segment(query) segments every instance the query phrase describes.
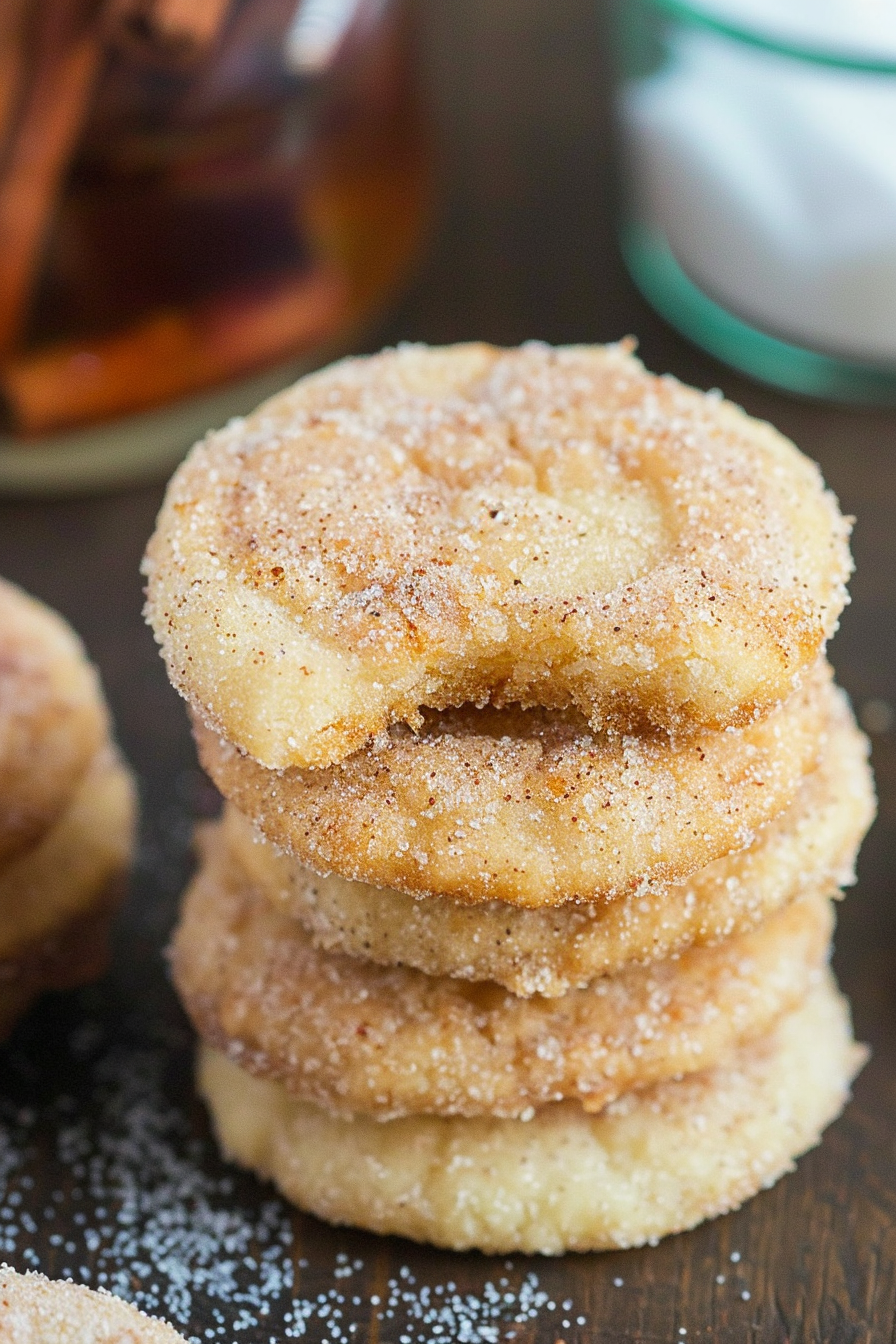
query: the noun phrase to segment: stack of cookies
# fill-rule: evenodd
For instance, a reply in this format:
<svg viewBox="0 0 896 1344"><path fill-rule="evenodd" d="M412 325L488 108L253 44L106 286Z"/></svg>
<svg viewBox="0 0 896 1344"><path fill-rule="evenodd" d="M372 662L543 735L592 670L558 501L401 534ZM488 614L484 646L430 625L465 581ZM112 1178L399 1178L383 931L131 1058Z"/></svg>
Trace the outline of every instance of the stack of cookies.
<svg viewBox="0 0 896 1344"><path fill-rule="evenodd" d="M476 344L441 350L411 347L337 365L300 383L198 446L173 478L147 558L149 613L174 683L190 702L202 762L227 800L223 819L201 836L201 868L187 894L173 950L174 980L203 1040L198 1075L225 1150L321 1217L459 1248L556 1252L640 1244L734 1207L788 1169L839 1112L862 1056L827 968L833 907L874 809L865 743L822 654L845 601L848 529L814 467L787 441L726 403L646 373L627 347L554 349L535 344L510 352Z"/></svg>
<svg viewBox="0 0 896 1344"><path fill-rule="evenodd" d="M78 638L62 618L11 584L0 580L0 1040L7 1036L22 1013L43 990L71 988L100 976L108 960L110 924L123 889L134 840L135 796L131 777L111 738L109 719L99 682Z"/></svg>

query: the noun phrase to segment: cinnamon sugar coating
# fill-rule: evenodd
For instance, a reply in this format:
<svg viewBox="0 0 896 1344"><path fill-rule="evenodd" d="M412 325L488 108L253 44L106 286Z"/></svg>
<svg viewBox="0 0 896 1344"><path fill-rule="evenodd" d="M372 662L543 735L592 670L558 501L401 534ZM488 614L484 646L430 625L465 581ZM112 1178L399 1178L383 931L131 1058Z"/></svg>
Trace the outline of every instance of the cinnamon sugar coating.
<svg viewBox="0 0 896 1344"><path fill-rule="evenodd" d="M225 808L223 834L228 847L264 895L286 914L303 922L317 946L388 965L405 964L431 975L496 981L517 995L558 996L601 975L614 975L629 963L646 963L753 928L775 910L806 894L836 895L840 887L853 883L856 851L875 813L867 741L857 728L842 696L818 766L805 778L791 807L760 829L752 846L716 860L679 885L654 884L613 900L535 910L512 909L497 900L471 906L439 897L415 897L330 875L323 878L274 848L231 804Z"/></svg>
<svg viewBox="0 0 896 1344"><path fill-rule="evenodd" d="M298 1206L328 1220L462 1250L558 1254L570 1250L598 1250L640 1245L734 1208L792 1168L795 1158L816 1144L823 1128L839 1114L866 1053L852 1041L847 1006L828 977L767 1036L741 1046L714 1068L622 1097L598 1115L589 1115L574 1101L547 1106L528 1121L420 1116L381 1123L364 1117L345 1121L290 1095L283 1085L253 1077L224 1055L204 1047L199 1054L199 1086L210 1107L222 1147L230 1157L271 1180Z"/></svg>
<svg viewBox="0 0 896 1344"><path fill-rule="evenodd" d="M82 644L63 618L12 584L0 578L0 863L36 841L60 816L108 732L108 719L95 670L88 662Z"/></svg>
<svg viewBox="0 0 896 1344"><path fill-rule="evenodd" d="M341 1115L362 1114L386 1120L409 1115L523 1117L548 1103L572 1098L594 1112L629 1090L711 1066L740 1041L761 1035L805 996L826 962L832 925L830 902L810 896L771 916L758 930L645 967L633 967L558 999L518 998L496 985L432 977L404 967L387 968L314 948L303 926L274 910L234 865L217 832L206 836L203 868L187 893L172 951L174 977L180 996L201 1035L253 1074L281 1081L291 1094Z"/></svg>
<svg viewBox="0 0 896 1344"><path fill-rule="evenodd" d="M0 1267L0 1340L5 1344L154 1344L185 1344L184 1338L165 1322L149 1317L135 1307L103 1290L93 1290L69 1280L52 1280L33 1272L21 1274L4 1265Z"/></svg>
<svg viewBox="0 0 896 1344"><path fill-rule="evenodd" d="M419 724L421 710L469 703L577 709L596 731L743 726L789 695L837 625L850 569L846 525L814 465L787 440L726 402L647 373L626 346L552 348L532 344L507 351L484 345L402 349L335 365L302 381L198 445L173 478L147 556L148 612L174 684L208 725L270 768L331 766L395 723Z"/></svg>
<svg viewBox="0 0 896 1344"><path fill-rule="evenodd" d="M805 675L803 686L765 719L722 733L708 729L674 742L661 732L641 737L596 736L578 716L553 711L464 707L428 716L418 734L401 725L336 767L272 772L195 723L201 762L223 793L273 842L313 870L415 894L443 896L459 902L502 901L531 909L625 894L648 881L678 882L720 856L751 844L757 829L791 804L805 775L817 765L829 728L842 710L823 661Z"/></svg>

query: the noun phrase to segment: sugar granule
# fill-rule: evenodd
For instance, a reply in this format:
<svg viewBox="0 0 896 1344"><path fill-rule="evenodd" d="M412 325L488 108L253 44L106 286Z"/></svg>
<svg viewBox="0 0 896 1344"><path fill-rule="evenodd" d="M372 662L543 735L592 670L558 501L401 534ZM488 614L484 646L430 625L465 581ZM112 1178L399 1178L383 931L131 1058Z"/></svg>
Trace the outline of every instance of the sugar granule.
<svg viewBox="0 0 896 1344"><path fill-rule="evenodd" d="M63 1093L42 1107L18 1108L0 1100L0 1253L28 1268L104 1288L150 1312L166 1317L192 1339L236 1344L308 1337L334 1344L350 1344L367 1330L347 1318L366 1302L373 1319L389 1322L389 1337L401 1344L499 1344L542 1315L561 1309L540 1286L536 1273L524 1274L515 1284L505 1273L465 1292L453 1281L421 1284L407 1264L374 1293L364 1290L365 1261L339 1250L328 1267L314 1257L315 1286L330 1278L323 1291L301 1292L308 1259L296 1256L292 1212L279 1198L253 1201L251 1179L222 1169L210 1139L195 1136L189 1117L165 1088L171 1054L164 1041L137 1048L117 1043L104 1052L99 1029L90 1040L96 1058L84 1061L83 1039L68 1044L85 1066L86 1105ZM43 1257L32 1244L40 1224L21 1206L34 1182L28 1169L38 1159L60 1185L44 1198L42 1241L52 1249ZM561 1310L573 1312L573 1299L566 1298Z"/></svg>
<svg viewBox="0 0 896 1344"><path fill-rule="evenodd" d="M166 1059L164 1050L131 1051L115 1048L95 1065L90 1109L72 1119L67 1097L56 1098L39 1126L37 1116L5 1118L0 1130L0 1188L7 1210L16 1205L18 1173L48 1130L55 1130L55 1159L70 1179L43 1212L47 1243L64 1251L66 1260L46 1264L26 1241L36 1230L32 1219L25 1217L3 1224L2 1252L20 1256L30 1268L104 1287L144 1309L188 1327L198 1315L218 1321L204 1338L230 1338L230 1331L257 1326L292 1288L292 1231L289 1213L278 1200L267 1200L251 1212L235 1198L233 1177L209 1174L200 1163L202 1144L191 1137L186 1116L167 1101L162 1083Z"/></svg>

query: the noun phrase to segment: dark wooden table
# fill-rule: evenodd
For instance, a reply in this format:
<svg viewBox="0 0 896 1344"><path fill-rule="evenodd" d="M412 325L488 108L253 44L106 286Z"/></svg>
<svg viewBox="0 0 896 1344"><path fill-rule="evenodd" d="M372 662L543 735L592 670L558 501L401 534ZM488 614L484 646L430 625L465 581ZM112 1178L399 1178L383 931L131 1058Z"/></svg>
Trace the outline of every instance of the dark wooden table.
<svg viewBox="0 0 896 1344"><path fill-rule="evenodd" d="M98 988L43 1004L24 1023L0 1062L0 1258L114 1286L168 1315L193 1337L256 1343L304 1335L311 1340L558 1340L881 1341L893 1337L896 1306L896 905L890 884L896 853L896 733L881 731L873 739L881 814L862 854L859 883L841 910L835 965L854 1004L858 1032L875 1050L848 1111L790 1177L735 1214L642 1251L547 1261L454 1256L324 1226L296 1215L251 1178L230 1174L216 1156L190 1085L190 1035L168 985L161 954L188 867L190 825L216 804L195 763L184 714L140 617L139 559L160 499L161 487L76 502L0 504L0 570L62 610L81 631L104 676L125 750L140 774L145 832L133 891L121 921L114 971ZM441 224L418 282L376 339L604 340L635 332L647 363L703 387L718 386L752 412L773 420L819 461L846 509L856 515L854 598L832 649L833 662L860 711L872 700L896 704L896 579L893 542L896 501L896 414L833 408L777 395L742 380L689 347L647 309L624 276L612 237L608 63L593 0L456 0L425 9L426 67L443 132L446 193Z"/></svg>

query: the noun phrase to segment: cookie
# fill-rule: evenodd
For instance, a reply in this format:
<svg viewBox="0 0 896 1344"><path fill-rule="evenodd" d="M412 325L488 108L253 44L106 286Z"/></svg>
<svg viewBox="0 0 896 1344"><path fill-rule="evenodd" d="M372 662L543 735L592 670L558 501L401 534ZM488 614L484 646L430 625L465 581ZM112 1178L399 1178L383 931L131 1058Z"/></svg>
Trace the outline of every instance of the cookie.
<svg viewBox="0 0 896 1344"><path fill-rule="evenodd" d="M0 965L15 959L27 946L52 933L90 906L96 895L121 878L129 866L135 842L136 812L136 790L132 775L114 747L103 748L80 783L64 813L38 844L0 867Z"/></svg>
<svg viewBox="0 0 896 1344"><path fill-rule="evenodd" d="M224 1055L206 1047L200 1051L199 1086L211 1110L222 1148L232 1159L270 1179L299 1207L331 1221L461 1250L473 1248L499 1254L610 1249L640 1245L736 1207L787 1172L841 1110L865 1054L852 1040L847 1006L827 980L765 1038L744 1045L713 1069L625 1096L599 1114L591 1116L573 1101L545 1107L530 1120L418 1117L380 1122L368 1118L338 1119L318 1107L292 1097L282 1084L255 1078Z"/></svg>
<svg viewBox="0 0 896 1344"><path fill-rule="evenodd" d="M849 572L848 527L815 467L785 438L722 400L648 374L626 346L554 348L533 344L506 351L483 345L410 347L340 363L300 382L198 445L173 477L147 554L148 612L173 683L210 727L269 768L331 766L395 723L420 723L420 711L468 703L576 708L595 731L744 726L790 695L837 625Z"/></svg>
<svg viewBox="0 0 896 1344"><path fill-rule="evenodd" d="M33 1272L20 1274L6 1266L0 1266L0 1343L5 1344L185 1344L184 1338L165 1322L147 1316L136 1308L102 1289L93 1290L68 1280L52 1280Z"/></svg>
<svg viewBox="0 0 896 1344"><path fill-rule="evenodd" d="M33 1001L45 991L70 989L89 983L104 973L109 960L111 926L124 892L126 874L132 858L136 817L136 793L130 772L112 747L102 750L77 789L69 807L40 843L0 867L0 1040L4 1039Z"/></svg>
<svg viewBox="0 0 896 1344"><path fill-rule="evenodd" d="M0 863L37 840L60 816L109 731L108 717L97 677L77 636L60 616L12 584L0 579Z"/></svg>
<svg viewBox="0 0 896 1344"><path fill-rule="evenodd" d="M573 1098L587 1110L598 1110L629 1090L708 1067L739 1042L762 1034L804 997L826 963L832 926L831 903L819 897L807 897L770 917L757 930L644 967L633 967L557 999L519 998L495 985L431 977L404 967L388 968L316 949L300 924L278 913L229 862L219 834L206 834L203 867L187 893L172 950L174 978L180 997L201 1035L255 1075L280 1080L292 1094L337 1114L364 1114L384 1120L413 1115L522 1117L550 1102Z"/></svg>
<svg viewBox="0 0 896 1344"><path fill-rule="evenodd" d="M792 805L760 829L752 846L714 861L682 883L647 886L613 900L540 909L517 909L497 901L470 905L439 897L419 897L330 875L321 877L264 839L259 830L230 804L224 810L223 832L231 853L262 893L284 913L303 922L317 946L386 965L404 964L431 975L495 981L518 995L558 996L601 975L614 975L631 963L646 963L753 928L775 910L806 894L832 895L853 882L856 851L874 815L874 794L866 740L856 727L845 698L840 698L819 765L805 778Z"/></svg>
<svg viewBox="0 0 896 1344"><path fill-rule="evenodd" d="M675 743L664 734L621 738L594 734L580 718L556 712L465 708L429 716L417 734L401 726L340 764L326 769L271 772L199 724L194 725L201 761L219 788L270 840L316 872L330 872L379 887L470 902L497 900L528 909L612 898L650 883L680 881L719 857L750 845L758 828L791 805L806 774L817 766L827 735L844 710L826 664L820 663L805 677L803 686L766 719L723 733L707 730Z"/></svg>

